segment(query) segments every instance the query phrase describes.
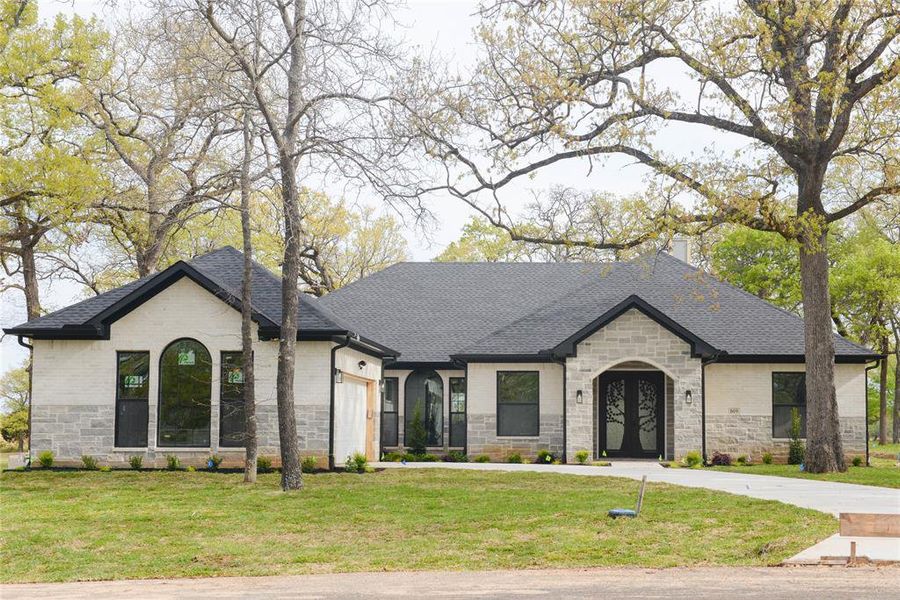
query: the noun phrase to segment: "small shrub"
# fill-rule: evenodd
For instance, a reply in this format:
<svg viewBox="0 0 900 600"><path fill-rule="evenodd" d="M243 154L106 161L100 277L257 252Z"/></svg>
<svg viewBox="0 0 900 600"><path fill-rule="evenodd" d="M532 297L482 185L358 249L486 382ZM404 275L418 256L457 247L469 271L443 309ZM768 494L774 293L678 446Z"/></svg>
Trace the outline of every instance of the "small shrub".
<svg viewBox="0 0 900 600"><path fill-rule="evenodd" d="M467 455L461 451L457 450L453 450L443 457L444 462L452 462L463 463L469 460Z"/></svg>
<svg viewBox="0 0 900 600"><path fill-rule="evenodd" d="M38 456L38 460L40 464L43 468L51 468L54 462L54 455L52 451L46 450L41 452Z"/></svg>
<svg viewBox="0 0 900 600"><path fill-rule="evenodd" d="M589 458L590 454L588 450L580 450L575 453L575 458L578 463L582 465L586 464Z"/></svg>
<svg viewBox="0 0 900 600"><path fill-rule="evenodd" d="M345 465L345 470L350 473L363 473L367 471L368 461L364 453L356 452L352 455L347 457Z"/></svg>
<svg viewBox="0 0 900 600"><path fill-rule="evenodd" d="M190 465L185 468L186 472L192 473L196 472L196 468L193 466Z"/></svg>
<svg viewBox="0 0 900 600"><path fill-rule="evenodd" d="M167 464L166 469L170 471L175 471L180 469L181 465L180 461L178 457L174 455L166 455L166 462Z"/></svg>
<svg viewBox="0 0 900 600"><path fill-rule="evenodd" d="M427 432L422 417L420 408L416 406L413 413L412 420L406 441L412 454L423 455L426 453L427 438Z"/></svg>
<svg viewBox="0 0 900 600"><path fill-rule="evenodd" d="M113 469L109 466L107 465L99 468L99 471L102 472L111 472L112 470Z"/></svg>
<svg viewBox="0 0 900 600"><path fill-rule="evenodd" d="M257 469L258 473L268 473L272 471L272 462L271 458L265 456L261 456L257 458Z"/></svg>
<svg viewBox="0 0 900 600"><path fill-rule="evenodd" d="M538 452L535 463L540 464L552 464L556 460L554 455L548 450L543 449Z"/></svg>
<svg viewBox="0 0 900 600"><path fill-rule="evenodd" d="M770 452L765 452L762 456L762 462L767 465L771 465L774 461L773 456Z"/></svg>
<svg viewBox="0 0 900 600"><path fill-rule="evenodd" d="M406 457L408 462L439 462L439 457L433 454L425 453L423 454L417 454Z"/></svg>
<svg viewBox="0 0 900 600"><path fill-rule="evenodd" d="M219 467L222 462L223 458L219 455L213 454L208 459L207 464L207 468L212 471L216 471Z"/></svg>
<svg viewBox="0 0 900 600"><path fill-rule="evenodd" d="M714 466L732 466L732 460L731 456L727 453L718 452L718 451L713 454L710 463Z"/></svg>
<svg viewBox="0 0 900 600"><path fill-rule="evenodd" d="M684 457L683 461L686 466L690 468L694 468L700 466L702 463L702 456L699 451L693 450L695 451L689 451Z"/></svg>
<svg viewBox="0 0 900 600"><path fill-rule="evenodd" d="M140 470L142 467L142 456L136 455L129 458L129 464L132 470Z"/></svg>
<svg viewBox="0 0 900 600"><path fill-rule="evenodd" d="M860 456L854 456L851 462L854 467L858 467L862 466L863 462L863 458Z"/></svg>
<svg viewBox="0 0 900 600"><path fill-rule="evenodd" d="M313 473L316 471L318 462L318 457L314 456L305 456L301 461L301 469L303 473Z"/></svg>
<svg viewBox="0 0 900 600"><path fill-rule="evenodd" d="M482 454L475 457L474 462L479 463L488 463L490 462L490 458L488 455Z"/></svg>
<svg viewBox="0 0 900 600"><path fill-rule="evenodd" d="M404 458L405 454L398 452L389 452L384 454L382 460L386 462L401 462Z"/></svg>
<svg viewBox="0 0 900 600"><path fill-rule="evenodd" d="M739 455L737 459L737 463L740 465L747 465L748 463L748 457L745 455Z"/></svg>
<svg viewBox="0 0 900 600"><path fill-rule="evenodd" d="M97 459L89 454L84 454L81 458L81 466L87 471L95 471L99 468L97 465Z"/></svg>
<svg viewBox="0 0 900 600"><path fill-rule="evenodd" d="M512 453L507 456L507 463L520 464L524 462L521 454L517 453Z"/></svg>
<svg viewBox="0 0 900 600"><path fill-rule="evenodd" d="M803 464L805 460L805 445L801 437L801 427L799 411L796 408L792 409L790 435L788 464L793 465Z"/></svg>

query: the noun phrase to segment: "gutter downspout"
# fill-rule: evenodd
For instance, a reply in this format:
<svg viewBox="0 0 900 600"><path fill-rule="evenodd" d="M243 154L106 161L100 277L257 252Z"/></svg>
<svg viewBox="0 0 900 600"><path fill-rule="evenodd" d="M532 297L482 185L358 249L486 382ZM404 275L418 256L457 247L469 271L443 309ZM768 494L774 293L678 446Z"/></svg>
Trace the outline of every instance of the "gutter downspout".
<svg viewBox="0 0 900 600"><path fill-rule="evenodd" d="M28 443L27 464L30 468L31 463L32 445L31 441L32 435L32 416L33 394L33 375L34 351L33 344L25 343L23 335L18 335L17 340L19 345L29 350L28 387Z"/></svg>
<svg viewBox="0 0 900 600"><path fill-rule="evenodd" d="M875 361L874 364L865 368L864 387L864 398L865 430L866 452L866 466L870 466L870 450L868 410L868 372L871 370L879 367L882 360L887 360L886 358L882 358Z"/></svg>
<svg viewBox="0 0 900 600"><path fill-rule="evenodd" d="M329 416L328 461L328 466L329 470L335 469L334 446L334 429L335 407L335 398L336 352L339 350L348 346L352 338L357 337L351 331L344 335L344 340L340 343L332 347L330 361L330 393Z"/></svg>

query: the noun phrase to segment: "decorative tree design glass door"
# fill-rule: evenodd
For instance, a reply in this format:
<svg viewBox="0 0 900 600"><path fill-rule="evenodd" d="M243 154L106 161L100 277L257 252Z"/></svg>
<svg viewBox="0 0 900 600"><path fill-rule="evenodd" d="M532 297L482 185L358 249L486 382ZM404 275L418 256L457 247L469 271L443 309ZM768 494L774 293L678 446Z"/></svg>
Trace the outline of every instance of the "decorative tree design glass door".
<svg viewBox="0 0 900 600"><path fill-rule="evenodd" d="M599 385L599 436L599 453L605 452L608 457L631 457L654 458L662 454L664 429L663 424L664 407L663 396L664 390L662 373L658 371L608 371L601 375Z"/></svg>

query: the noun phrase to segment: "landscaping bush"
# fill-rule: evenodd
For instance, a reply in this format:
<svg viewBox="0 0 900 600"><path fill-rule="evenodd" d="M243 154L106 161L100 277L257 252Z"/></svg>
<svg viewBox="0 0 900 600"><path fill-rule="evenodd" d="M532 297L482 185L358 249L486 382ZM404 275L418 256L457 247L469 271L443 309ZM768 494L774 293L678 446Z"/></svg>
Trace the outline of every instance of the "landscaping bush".
<svg viewBox="0 0 900 600"><path fill-rule="evenodd" d="M98 465L97 460L95 457L88 455L83 455L81 458L82 463L85 470L98 470Z"/></svg>
<svg viewBox="0 0 900 600"><path fill-rule="evenodd" d="M223 458L221 456L213 454L209 458L207 462L207 468L212 471L216 471L219 467L222 462Z"/></svg>
<svg viewBox="0 0 900 600"><path fill-rule="evenodd" d="M38 461L43 468L49 468L53 466L54 460L54 455L52 451L46 450L39 453L38 457Z"/></svg>
<svg viewBox="0 0 900 600"><path fill-rule="evenodd" d="M352 455L347 457L347 460L345 464L345 471L351 473L364 473L367 471L368 461L364 453L356 452Z"/></svg>
<svg viewBox="0 0 900 600"><path fill-rule="evenodd" d="M167 464L166 469L170 471L175 471L180 469L181 465L180 461L178 457L174 455L167 455L166 460Z"/></svg>
<svg viewBox="0 0 900 600"><path fill-rule="evenodd" d="M803 464L805 460L805 445L801 437L801 425L799 412L795 407L792 411L789 448L788 464L793 465Z"/></svg>
<svg viewBox="0 0 900 600"><path fill-rule="evenodd" d="M190 465L185 468L186 472L192 473L196 472L196 468L194 466Z"/></svg>
<svg viewBox="0 0 900 600"><path fill-rule="evenodd" d="M316 470L318 462L318 457L314 456L307 456L302 458L301 463L301 469L303 473L314 473Z"/></svg>
<svg viewBox="0 0 900 600"><path fill-rule="evenodd" d="M416 406L414 410L409 432L406 440L412 454L423 455L426 453L427 439L427 433L422 419L420 407Z"/></svg>
<svg viewBox="0 0 900 600"><path fill-rule="evenodd" d="M384 454L383 455L382 460L385 462L399 462L404 460L405 453L395 452L389 452Z"/></svg>
<svg viewBox="0 0 900 600"><path fill-rule="evenodd" d="M142 467L142 456L136 455L129 458L129 464L132 470L140 470Z"/></svg>
<svg viewBox="0 0 900 600"><path fill-rule="evenodd" d="M863 458L860 456L854 456L851 462L854 467L859 467L863 465Z"/></svg>
<svg viewBox="0 0 900 600"><path fill-rule="evenodd" d="M535 463L540 464L552 464L556 460L554 455L549 451L545 449L541 449L537 454L536 458Z"/></svg>
<svg viewBox="0 0 900 600"><path fill-rule="evenodd" d="M521 454L517 453L512 453L507 456L507 463L521 464L524 462Z"/></svg>
<svg viewBox="0 0 900 600"><path fill-rule="evenodd" d="M488 455L482 454L475 457L474 462L479 463L488 463L490 462L490 458Z"/></svg>
<svg viewBox="0 0 900 600"><path fill-rule="evenodd" d="M468 456L464 453L458 450L453 450L443 457L444 462L454 462L461 463L468 462Z"/></svg>
<svg viewBox="0 0 900 600"><path fill-rule="evenodd" d="M713 455L711 459L710 464L714 466L731 466L732 462L732 458L728 453L724 453L716 451Z"/></svg>
<svg viewBox="0 0 900 600"><path fill-rule="evenodd" d="M700 452L695 450L696 451L689 451L685 456L683 460L684 464L688 467L692 468L700 466L702 463L702 456Z"/></svg>
<svg viewBox="0 0 900 600"><path fill-rule="evenodd" d="M771 465L774 461L773 456L770 452L765 452L762 456L762 462L767 465Z"/></svg>
<svg viewBox="0 0 900 600"><path fill-rule="evenodd" d="M748 462L748 457L745 455L739 455L737 459L737 463L740 465L747 465L749 461Z"/></svg>
<svg viewBox="0 0 900 600"><path fill-rule="evenodd" d="M99 468L99 471L102 472L111 472L112 470L113 469L109 466L107 465Z"/></svg>
<svg viewBox="0 0 900 600"><path fill-rule="evenodd" d="M589 458L590 454L588 450L580 450L575 453L575 458L578 463L582 465L586 464Z"/></svg>
<svg viewBox="0 0 900 600"><path fill-rule="evenodd" d="M433 454L425 453L420 454L412 453L408 453L403 455L403 459L407 462L437 462L440 460L439 457Z"/></svg>
<svg viewBox="0 0 900 600"><path fill-rule="evenodd" d="M272 471L272 459L268 457L264 456L257 457L257 473L268 473Z"/></svg>

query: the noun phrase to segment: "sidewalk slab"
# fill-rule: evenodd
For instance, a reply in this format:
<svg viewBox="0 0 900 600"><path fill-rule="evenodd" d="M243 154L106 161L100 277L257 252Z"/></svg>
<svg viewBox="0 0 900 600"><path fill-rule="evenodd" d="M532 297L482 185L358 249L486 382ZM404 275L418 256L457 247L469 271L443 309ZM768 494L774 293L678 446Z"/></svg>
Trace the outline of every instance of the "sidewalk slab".
<svg viewBox="0 0 900 600"><path fill-rule="evenodd" d="M887 562L900 562L900 538L886 537L866 537L844 536L836 534L802 551L796 555L784 561L785 565L808 564L819 564L823 557L849 557L851 553L851 542L856 542L856 558L867 558L872 561Z"/></svg>

